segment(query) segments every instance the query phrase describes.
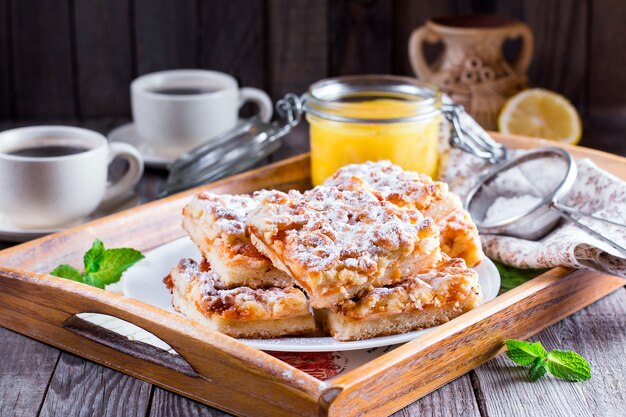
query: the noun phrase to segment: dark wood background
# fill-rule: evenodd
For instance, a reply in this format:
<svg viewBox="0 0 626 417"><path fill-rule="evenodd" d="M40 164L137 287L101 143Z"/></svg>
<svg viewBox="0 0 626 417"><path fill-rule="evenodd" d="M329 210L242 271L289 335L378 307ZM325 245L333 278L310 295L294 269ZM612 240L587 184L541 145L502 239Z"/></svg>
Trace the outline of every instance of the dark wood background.
<svg viewBox="0 0 626 417"><path fill-rule="evenodd" d="M626 2L617 0L227 0L0 0L0 120L7 122L49 120L86 120L130 117L129 82L138 75L170 68L208 68L232 73L244 85L263 88L275 99L288 91L302 92L311 82L329 76L353 73L378 73L411 74L406 51L407 40L411 31L431 16L473 12L484 12L510 15L525 21L532 27L536 37L536 49L530 72L531 84L562 92L577 106L585 118L586 144L619 151L615 144L626 130L622 117L626 112L626 30Z"/></svg>

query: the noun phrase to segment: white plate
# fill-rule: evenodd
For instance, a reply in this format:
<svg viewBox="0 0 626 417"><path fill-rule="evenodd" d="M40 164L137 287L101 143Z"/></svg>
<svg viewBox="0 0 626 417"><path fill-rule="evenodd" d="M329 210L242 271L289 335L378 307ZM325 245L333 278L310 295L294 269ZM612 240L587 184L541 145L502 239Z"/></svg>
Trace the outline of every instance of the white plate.
<svg viewBox="0 0 626 417"><path fill-rule="evenodd" d="M14 242L25 242L31 240L69 228L110 214L137 206L140 202L139 198L135 193L130 192L119 199L118 199L110 205L100 207L94 213L87 217L75 221L59 227L49 228L22 228L12 223L10 219L0 213L0 240Z"/></svg>
<svg viewBox="0 0 626 417"><path fill-rule="evenodd" d="M190 258L199 260L201 256L196 246L189 238L185 237L159 247L145 254L146 257L124 273L123 280L123 291L126 296L131 297L168 311L174 312L171 303L171 297L162 280L177 263L182 258ZM337 341L331 337L289 337L273 339L239 339L244 343L261 350L292 352L321 352L359 350L392 345L406 342L431 329L425 329L403 334L374 338L360 341L344 342ZM500 286L500 277L496 267L490 260L486 259L476 269L483 292L484 302L491 300L497 296Z"/></svg>

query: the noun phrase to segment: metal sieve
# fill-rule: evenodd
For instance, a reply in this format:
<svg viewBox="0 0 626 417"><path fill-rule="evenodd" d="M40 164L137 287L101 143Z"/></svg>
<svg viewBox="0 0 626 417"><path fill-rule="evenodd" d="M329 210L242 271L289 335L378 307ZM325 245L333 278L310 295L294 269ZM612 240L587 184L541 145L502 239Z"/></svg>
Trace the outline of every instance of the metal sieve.
<svg viewBox="0 0 626 417"><path fill-rule="evenodd" d="M557 226L562 219L569 221L586 232L610 245L626 256L625 248L578 220L582 217L620 227L626 227L626 225L607 220L565 205L559 202L568 194L575 182L577 175L576 165L571 155L566 150L559 148L538 148L509 159L496 165L479 179L467 195L464 205L471 215L481 233L511 236L531 240L536 240L542 238ZM503 209L493 213L490 211L494 206Z"/></svg>

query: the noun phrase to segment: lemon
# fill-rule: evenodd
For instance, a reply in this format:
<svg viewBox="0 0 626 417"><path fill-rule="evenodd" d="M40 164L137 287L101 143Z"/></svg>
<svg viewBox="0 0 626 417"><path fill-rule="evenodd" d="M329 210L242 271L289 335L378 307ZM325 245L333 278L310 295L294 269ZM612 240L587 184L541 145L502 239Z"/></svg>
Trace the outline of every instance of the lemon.
<svg viewBox="0 0 626 417"><path fill-rule="evenodd" d="M543 138L574 145L580 141L582 130L581 120L574 106L564 97L558 94L544 89L536 88L522 91L508 100L503 107L498 118L498 128L501 133L512 134Z"/></svg>

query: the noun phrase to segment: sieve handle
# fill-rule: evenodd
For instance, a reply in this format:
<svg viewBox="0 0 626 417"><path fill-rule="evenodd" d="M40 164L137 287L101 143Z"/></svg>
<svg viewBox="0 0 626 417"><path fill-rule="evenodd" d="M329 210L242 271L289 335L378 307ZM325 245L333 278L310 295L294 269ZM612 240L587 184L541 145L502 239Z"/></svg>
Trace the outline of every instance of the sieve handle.
<svg viewBox="0 0 626 417"><path fill-rule="evenodd" d="M607 243L620 252L626 257L626 248L625 248L582 223L571 215L586 217L594 220L599 221L619 227L626 228L626 225L615 222L592 215L588 213L582 212L567 206L562 205L556 202L552 202L549 207L558 213L562 217L570 221L583 230L584 230L593 236Z"/></svg>

